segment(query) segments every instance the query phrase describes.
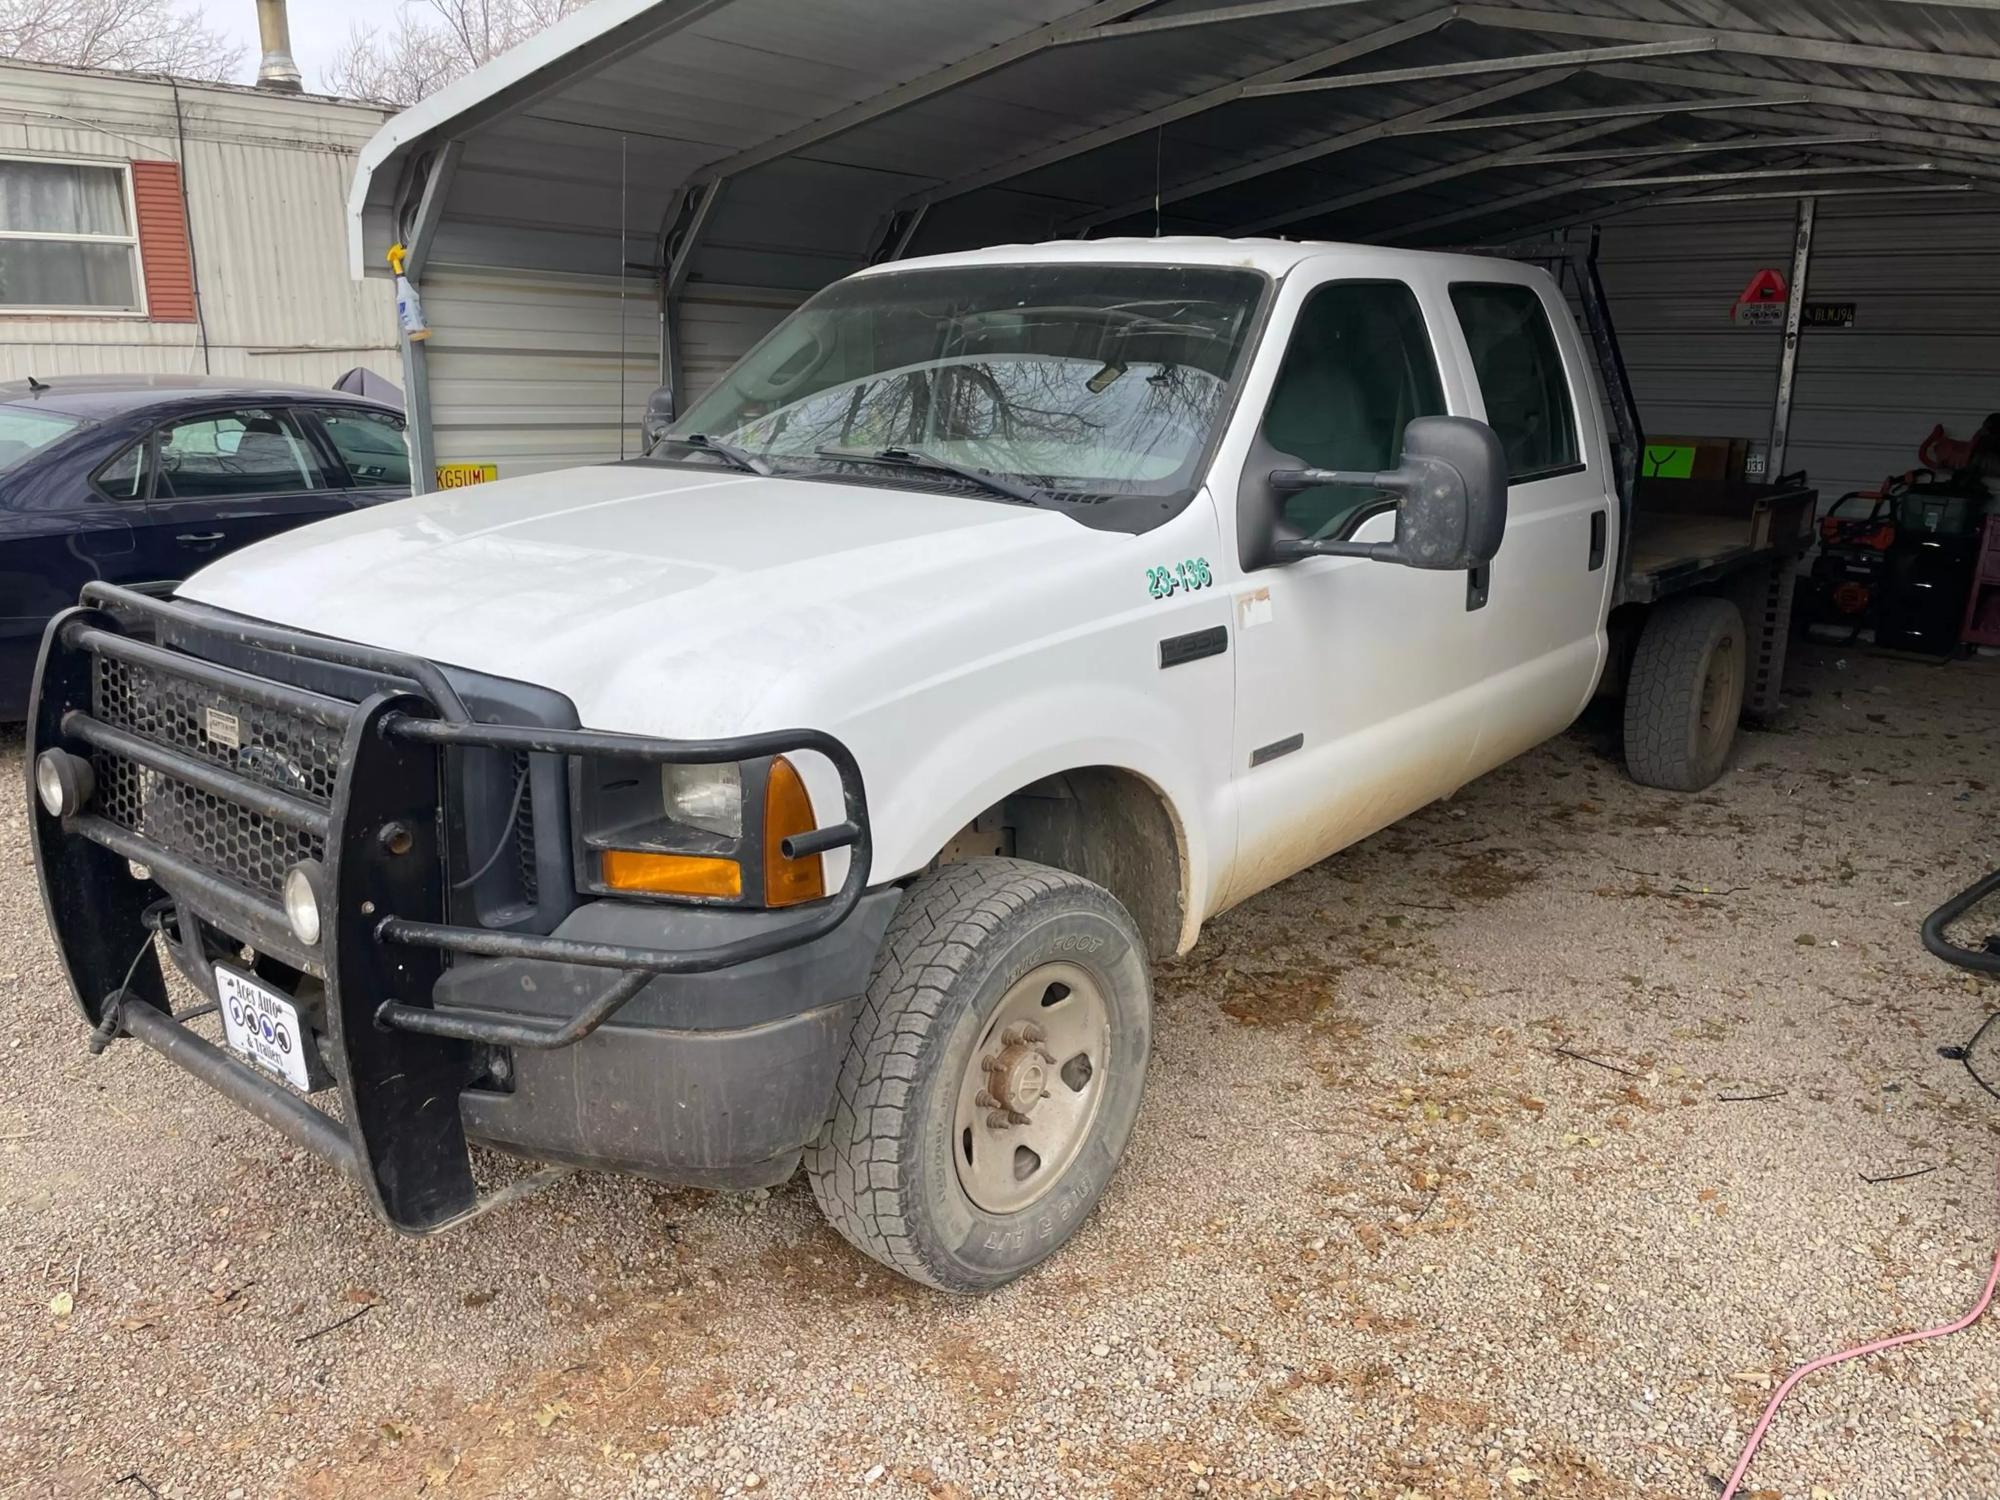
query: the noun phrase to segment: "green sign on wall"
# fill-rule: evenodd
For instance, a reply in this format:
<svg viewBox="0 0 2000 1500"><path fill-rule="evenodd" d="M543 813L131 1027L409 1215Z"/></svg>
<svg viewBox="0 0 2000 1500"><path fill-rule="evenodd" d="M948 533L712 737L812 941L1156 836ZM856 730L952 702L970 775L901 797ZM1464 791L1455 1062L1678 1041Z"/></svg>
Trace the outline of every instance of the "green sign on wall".
<svg viewBox="0 0 2000 1500"><path fill-rule="evenodd" d="M1697 449L1692 445L1649 445L1645 449L1643 473L1647 477L1677 479L1688 479L1692 477Z"/></svg>

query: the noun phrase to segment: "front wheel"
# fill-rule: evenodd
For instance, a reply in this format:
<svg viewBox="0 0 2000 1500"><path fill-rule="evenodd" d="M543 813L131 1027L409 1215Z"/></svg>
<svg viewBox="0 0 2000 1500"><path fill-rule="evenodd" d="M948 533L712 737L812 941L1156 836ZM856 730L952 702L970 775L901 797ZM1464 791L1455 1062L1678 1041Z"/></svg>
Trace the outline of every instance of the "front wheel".
<svg viewBox="0 0 2000 1500"><path fill-rule="evenodd" d="M1017 1277L1066 1243L1095 1205L1122 1155L1141 1101L1150 1042L1150 979L1143 947L1128 913L1106 890L1069 873L1013 859L978 859L941 868L912 882L889 927L843 1063L834 1113L805 1158L815 1196L832 1225L861 1250L914 1280L951 1292L987 1291Z"/></svg>

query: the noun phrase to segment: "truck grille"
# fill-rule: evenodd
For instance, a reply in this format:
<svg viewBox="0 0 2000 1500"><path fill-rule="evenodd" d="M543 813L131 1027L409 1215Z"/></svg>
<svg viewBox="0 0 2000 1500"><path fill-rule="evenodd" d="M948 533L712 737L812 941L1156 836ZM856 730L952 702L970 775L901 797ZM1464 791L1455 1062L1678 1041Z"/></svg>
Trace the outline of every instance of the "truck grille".
<svg viewBox="0 0 2000 1500"><path fill-rule="evenodd" d="M340 769L340 731L153 669L98 656L94 660L92 715L101 722L189 755L209 760L239 776L323 806L330 805ZM97 809L107 820L221 875L257 895L278 898L286 869L302 860L325 858L320 837L276 823L242 806L100 748L91 755L98 783Z"/></svg>
<svg viewBox="0 0 2000 1500"><path fill-rule="evenodd" d="M533 792L529 786L518 799L512 833L517 874L523 900L530 906L537 905L539 896ZM512 758L512 769L517 778L531 777L530 757L524 752L516 752Z"/></svg>

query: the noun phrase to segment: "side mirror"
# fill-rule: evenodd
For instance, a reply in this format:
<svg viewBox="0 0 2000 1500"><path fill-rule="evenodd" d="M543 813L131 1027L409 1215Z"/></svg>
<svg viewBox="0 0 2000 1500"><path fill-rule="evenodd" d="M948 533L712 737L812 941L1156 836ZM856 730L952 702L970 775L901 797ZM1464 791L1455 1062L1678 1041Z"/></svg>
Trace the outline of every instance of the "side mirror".
<svg viewBox="0 0 2000 1500"><path fill-rule="evenodd" d="M654 390L648 398L641 425L641 453L650 452L676 416L674 394L671 386L661 385Z"/></svg>
<svg viewBox="0 0 2000 1500"><path fill-rule="evenodd" d="M1282 493L1338 484L1364 485L1401 496L1394 541L1386 543L1298 540L1279 541L1273 550L1277 561L1291 561L1310 556L1353 556L1429 570L1464 571L1489 563L1501 547L1506 524L1509 471L1504 449L1489 425L1465 417L1415 418L1405 430L1403 460L1396 470L1377 474L1315 469L1271 471L1270 484Z"/></svg>

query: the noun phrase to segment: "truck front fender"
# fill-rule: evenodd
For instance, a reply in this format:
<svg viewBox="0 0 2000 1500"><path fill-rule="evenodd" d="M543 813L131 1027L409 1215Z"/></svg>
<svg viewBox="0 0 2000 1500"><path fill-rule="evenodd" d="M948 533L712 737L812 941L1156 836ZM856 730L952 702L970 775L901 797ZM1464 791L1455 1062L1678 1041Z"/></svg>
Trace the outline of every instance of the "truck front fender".
<svg viewBox="0 0 2000 1500"><path fill-rule="evenodd" d="M1015 793L1062 774L1098 767L1128 773L1151 787L1172 826L1177 849L1181 930L1173 951L1191 948L1207 905L1213 868L1212 830L1221 809L1204 805L1198 767L1175 753L1174 747L1192 742L1185 725L1155 699L1096 686L1064 687L1005 702L955 724L949 731L920 745L879 741L850 730L868 778L875 840L872 884L920 873L971 820Z"/></svg>

